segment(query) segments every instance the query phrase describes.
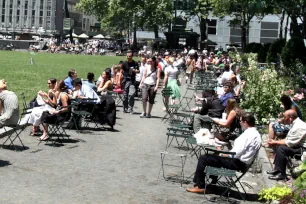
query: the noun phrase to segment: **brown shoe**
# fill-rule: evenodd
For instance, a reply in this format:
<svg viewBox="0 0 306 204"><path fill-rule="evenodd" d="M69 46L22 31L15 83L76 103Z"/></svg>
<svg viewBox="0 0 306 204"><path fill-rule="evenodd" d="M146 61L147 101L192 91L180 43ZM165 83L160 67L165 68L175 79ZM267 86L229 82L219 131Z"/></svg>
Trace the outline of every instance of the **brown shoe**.
<svg viewBox="0 0 306 204"><path fill-rule="evenodd" d="M187 192L196 193L203 194L204 193L204 189L197 188L199 187L197 186L193 187L195 188L187 188L186 190Z"/></svg>

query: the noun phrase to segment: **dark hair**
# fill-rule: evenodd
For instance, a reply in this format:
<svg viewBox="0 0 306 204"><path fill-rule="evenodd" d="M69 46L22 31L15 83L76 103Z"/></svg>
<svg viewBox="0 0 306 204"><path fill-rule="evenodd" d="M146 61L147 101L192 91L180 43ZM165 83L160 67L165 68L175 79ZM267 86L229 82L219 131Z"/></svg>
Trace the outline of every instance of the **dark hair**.
<svg viewBox="0 0 306 204"><path fill-rule="evenodd" d="M211 97L215 95L215 91L212 89L207 89L202 92L202 97L204 98Z"/></svg>
<svg viewBox="0 0 306 204"><path fill-rule="evenodd" d="M60 80L58 81L57 82L57 83L59 87L60 90L63 91L67 88L66 87L64 80Z"/></svg>
<svg viewBox="0 0 306 204"><path fill-rule="evenodd" d="M68 71L68 76L71 77L73 76L76 71L77 70L71 69Z"/></svg>
<svg viewBox="0 0 306 204"><path fill-rule="evenodd" d="M243 114L242 112L241 120L247 123L250 127L254 127L255 125L255 120L256 122L255 118L251 112L244 112Z"/></svg>
<svg viewBox="0 0 306 204"><path fill-rule="evenodd" d="M227 63L224 67L224 68L225 71L229 71L230 69L230 67Z"/></svg>
<svg viewBox="0 0 306 204"><path fill-rule="evenodd" d="M119 64L120 65L124 63L123 61L119 61L118 65Z"/></svg>
<svg viewBox="0 0 306 204"><path fill-rule="evenodd" d="M291 109L292 105L292 101L290 97L287 95L282 95L280 99L280 100L283 105L285 109L286 110L287 110Z"/></svg>
<svg viewBox="0 0 306 204"><path fill-rule="evenodd" d="M224 82L223 85L224 86L228 86L229 88L233 88L233 83L229 80L228 80Z"/></svg>
<svg viewBox="0 0 306 204"><path fill-rule="evenodd" d="M108 72L111 74L111 68L104 68L106 69L103 71Z"/></svg>
<svg viewBox="0 0 306 204"><path fill-rule="evenodd" d="M49 78L49 82L50 80L51 84L55 85L53 84L56 84L57 80L54 78Z"/></svg>
<svg viewBox="0 0 306 204"><path fill-rule="evenodd" d="M133 54L132 50L128 50L127 53L128 54L132 53L130 54L134 55Z"/></svg>
<svg viewBox="0 0 306 204"><path fill-rule="evenodd" d="M154 70L156 70L158 67L158 65L156 57L152 56L154 57L150 57L147 59L152 59L152 66L154 66Z"/></svg>
<svg viewBox="0 0 306 204"><path fill-rule="evenodd" d="M94 77L94 73L89 72L87 75L88 82L89 80L90 82L93 81Z"/></svg>
<svg viewBox="0 0 306 204"><path fill-rule="evenodd" d="M74 86L81 85L82 85L82 82L80 78L77 78L73 80L73 84Z"/></svg>
<svg viewBox="0 0 306 204"><path fill-rule="evenodd" d="M104 70L105 73L109 81L111 78L111 72L110 72L106 70Z"/></svg>

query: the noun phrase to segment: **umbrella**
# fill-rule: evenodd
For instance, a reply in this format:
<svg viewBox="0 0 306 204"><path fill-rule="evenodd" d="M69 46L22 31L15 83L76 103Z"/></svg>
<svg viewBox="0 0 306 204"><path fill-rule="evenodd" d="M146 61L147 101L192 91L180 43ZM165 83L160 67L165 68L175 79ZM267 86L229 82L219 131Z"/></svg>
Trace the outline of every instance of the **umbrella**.
<svg viewBox="0 0 306 204"><path fill-rule="evenodd" d="M78 36L80 38L84 38L85 39L89 37L90 36L88 36L84 33Z"/></svg>
<svg viewBox="0 0 306 204"><path fill-rule="evenodd" d="M105 37L101 34L99 34L95 36L92 38L99 39L103 39Z"/></svg>
<svg viewBox="0 0 306 204"><path fill-rule="evenodd" d="M79 37L74 33L72 33L72 37L77 38L75 37ZM70 37L70 34L67 34L66 37Z"/></svg>

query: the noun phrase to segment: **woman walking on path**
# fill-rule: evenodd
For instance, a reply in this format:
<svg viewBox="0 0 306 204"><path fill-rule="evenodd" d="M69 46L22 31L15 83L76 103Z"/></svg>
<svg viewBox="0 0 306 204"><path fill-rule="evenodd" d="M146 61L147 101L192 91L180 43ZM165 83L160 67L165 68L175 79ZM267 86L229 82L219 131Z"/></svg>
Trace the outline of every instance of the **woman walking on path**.
<svg viewBox="0 0 306 204"><path fill-rule="evenodd" d="M172 98L171 104L173 104L175 103L175 99L177 99L181 97L179 85L180 85L180 83L178 79L179 73L178 68L173 66L174 59L175 58L171 57L169 59L169 65L165 70L165 75L164 79L163 88L170 88L172 91L171 99ZM166 98L166 104L170 103L169 102L169 98Z"/></svg>
<svg viewBox="0 0 306 204"><path fill-rule="evenodd" d="M148 65L144 68L144 71L142 79L140 84L142 91L143 109L143 113L139 116L142 118L144 117L151 118L151 113L153 106L158 87L160 80L160 70L157 66L157 62L155 57L151 58L149 58L147 62ZM147 107L147 101L149 101L149 107L148 112L146 111Z"/></svg>

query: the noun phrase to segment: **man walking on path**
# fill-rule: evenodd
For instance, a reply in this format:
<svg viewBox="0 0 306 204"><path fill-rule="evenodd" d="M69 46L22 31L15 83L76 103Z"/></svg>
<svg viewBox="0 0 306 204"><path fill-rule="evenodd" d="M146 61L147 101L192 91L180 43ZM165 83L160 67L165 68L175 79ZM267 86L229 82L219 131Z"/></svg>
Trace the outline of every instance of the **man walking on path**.
<svg viewBox="0 0 306 204"><path fill-rule="evenodd" d="M123 82L122 81L124 93L123 100L123 104L124 112L127 113L133 114L134 103L134 99L136 90L135 84L136 86L136 73L139 73L139 67L137 63L133 60L133 55L132 51L128 51L127 54L127 61L126 61L122 64Z"/></svg>

